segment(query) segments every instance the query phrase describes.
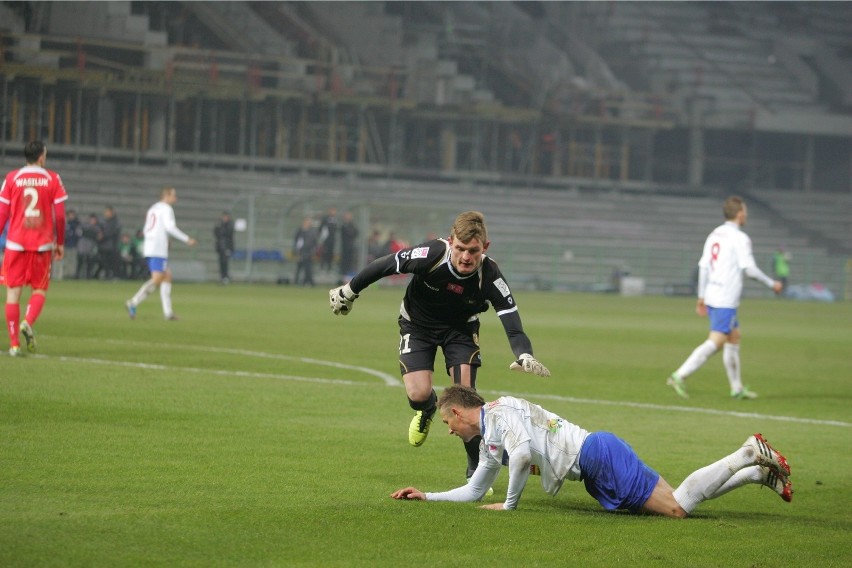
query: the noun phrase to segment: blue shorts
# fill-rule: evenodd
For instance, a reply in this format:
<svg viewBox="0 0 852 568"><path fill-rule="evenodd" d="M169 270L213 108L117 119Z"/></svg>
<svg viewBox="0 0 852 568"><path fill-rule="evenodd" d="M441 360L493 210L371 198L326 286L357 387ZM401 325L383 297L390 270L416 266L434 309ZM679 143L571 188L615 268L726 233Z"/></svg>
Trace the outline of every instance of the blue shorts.
<svg viewBox="0 0 852 568"><path fill-rule="evenodd" d="M151 272L165 272L167 269L168 259L160 257L146 257L148 267Z"/></svg>
<svg viewBox="0 0 852 568"><path fill-rule="evenodd" d="M581 449L579 461L581 477L589 494L597 500L607 510L625 509L633 513L640 513L644 504L650 497L659 479L660 475L645 464L625 441L609 432L594 432L587 437Z"/></svg>
<svg viewBox="0 0 852 568"><path fill-rule="evenodd" d="M716 308L708 306L707 309L710 326L711 331L715 331L729 335L735 329L739 327L736 308Z"/></svg>

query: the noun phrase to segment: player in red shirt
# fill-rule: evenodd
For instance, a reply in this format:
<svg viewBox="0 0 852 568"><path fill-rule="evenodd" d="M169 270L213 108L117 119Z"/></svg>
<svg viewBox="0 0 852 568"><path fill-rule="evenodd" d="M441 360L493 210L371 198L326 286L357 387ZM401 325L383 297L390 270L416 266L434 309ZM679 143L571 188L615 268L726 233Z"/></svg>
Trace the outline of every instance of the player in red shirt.
<svg viewBox="0 0 852 568"><path fill-rule="evenodd" d="M28 351L34 352L36 348L33 327L43 308L49 283L52 259L61 260L64 255L65 215L65 202L68 197L58 173L45 169L47 148L42 141L32 141L27 144L24 150L27 166L7 173L0 191L0 228L9 222L5 254L0 279L0 283L7 287L5 315L10 341L10 356L21 355L19 333L24 335ZM20 321L20 296L24 285L30 285L33 291L27 306L24 320Z"/></svg>

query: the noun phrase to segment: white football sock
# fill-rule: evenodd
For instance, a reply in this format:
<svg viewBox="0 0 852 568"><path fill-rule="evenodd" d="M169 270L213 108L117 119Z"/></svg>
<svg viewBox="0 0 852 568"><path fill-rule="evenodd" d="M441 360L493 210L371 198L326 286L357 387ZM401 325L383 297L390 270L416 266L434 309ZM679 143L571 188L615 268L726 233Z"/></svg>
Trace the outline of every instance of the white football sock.
<svg viewBox="0 0 852 568"><path fill-rule="evenodd" d="M702 502L720 495L719 490L726 485L737 472L747 466L754 464L755 449L750 446L743 446L735 452L716 462L700 469L689 475L673 493L675 499L687 513L690 513Z"/></svg>
<svg viewBox="0 0 852 568"><path fill-rule="evenodd" d="M708 339L697 347L674 374L677 378L684 379L700 368L717 350L715 343Z"/></svg>
<svg viewBox="0 0 852 568"><path fill-rule="evenodd" d="M739 348L739 344L725 343L723 350L723 361L727 374L732 393L738 393L742 391L743 387L741 379L741 370Z"/></svg>
<svg viewBox="0 0 852 568"><path fill-rule="evenodd" d="M147 298L157 287L152 280L148 280L143 284L134 296L130 299L132 306L137 306Z"/></svg>
<svg viewBox="0 0 852 568"><path fill-rule="evenodd" d="M738 471L726 482L720 487L716 491L709 499L714 499L732 490L747 484L754 483L762 483L764 472L760 466L755 465L753 466L744 468Z"/></svg>
<svg viewBox="0 0 852 568"><path fill-rule="evenodd" d="M165 318L170 318L173 314L172 310L171 291L172 286L171 282L163 282L160 286L160 293L163 312Z"/></svg>

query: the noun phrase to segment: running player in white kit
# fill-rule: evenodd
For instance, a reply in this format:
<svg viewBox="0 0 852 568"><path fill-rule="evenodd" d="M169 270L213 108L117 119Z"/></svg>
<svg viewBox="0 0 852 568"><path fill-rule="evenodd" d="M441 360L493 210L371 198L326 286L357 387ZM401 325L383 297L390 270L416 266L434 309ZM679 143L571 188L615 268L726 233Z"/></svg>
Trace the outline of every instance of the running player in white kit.
<svg viewBox="0 0 852 568"><path fill-rule="evenodd" d="M747 206L741 197L733 196L724 201L723 210L726 222L715 229L707 238L698 264L699 270L696 312L701 316L709 316L710 332L707 340L697 347L680 367L666 381L681 398L688 398L684 380L697 370L718 350L723 349L723 360L730 386L730 396L735 399L754 399L758 395L742 384L739 348L740 334L737 312L743 288L743 273L772 289L777 294L783 290L782 282L771 279L756 266L750 238L742 229L747 219Z"/></svg>
<svg viewBox="0 0 852 568"><path fill-rule="evenodd" d="M197 244L196 239L190 237L177 227L173 207L177 199L176 188L167 186L161 190L160 200L150 207L146 215L144 234L143 253L151 273L151 278L143 284L137 293L125 303L130 319L135 319L138 305L159 286L163 312L165 320L177 320L172 308L171 292L172 282L172 273L168 266L169 235L186 243L190 246Z"/></svg>

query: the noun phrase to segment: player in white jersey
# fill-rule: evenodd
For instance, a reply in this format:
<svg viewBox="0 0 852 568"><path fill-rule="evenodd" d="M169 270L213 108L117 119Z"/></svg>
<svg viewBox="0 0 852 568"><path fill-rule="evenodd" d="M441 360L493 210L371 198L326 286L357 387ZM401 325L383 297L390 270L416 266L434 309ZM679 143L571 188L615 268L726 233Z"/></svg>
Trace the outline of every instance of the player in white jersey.
<svg viewBox="0 0 852 568"><path fill-rule="evenodd" d="M742 384L739 346L741 337L737 315L743 284L743 273L771 288L777 294L783 290L783 284L768 277L756 265L752 251L751 240L742 229L747 219L747 206L741 197L733 196L724 201L723 210L726 222L715 229L707 238L698 264L699 270L696 311L699 316L709 316L710 328L708 339L696 348L681 366L666 381L681 398L688 398L684 380L697 370L719 349L723 349L723 361L729 381L731 396L736 399L753 399L758 395Z"/></svg>
<svg viewBox="0 0 852 568"><path fill-rule="evenodd" d="M632 513L650 513L679 518L687 517L702 501L718 497L734 489L753 483L771 487L786 503L791 501L793 492L787 460L769 445L760 433L750 436L742 446L730 455L689 475L677 489L673 489L659 474L643 462L626 442L608 432L592 433L526 400L505 396L488 403L471 388L455 384L444 391L438 401L438 412L451 433L466 441L481 436L479 465L466 485L445 492L427 493L413 487L401 488L390 495L395 499L433 501L478 501L484 497L499 473L504 450L509 454L509 484L505 502L483 505L485 509L507 510L516 509L533 465L540 469L543 489L550 495L556 495L565 480L584 482L586 490L607 510L626 510Z"/></svg>
<svg viewBox="0 0 852 568"><path fill-rule="evenodd" d="M177 201L176 188L166 187L161 190L160 201L151 206L146 215L144 230L143 252L151 273L151 278L145 282L136 294L124 304L131 319L135 319L138 305L159 286L163 313L166 320L177 320L172 308L171 294L172 274L168 264L169 236L173 237L186 243L190 246L195 246L197 241L186 234L177 227L172 205Z"/></svg>

